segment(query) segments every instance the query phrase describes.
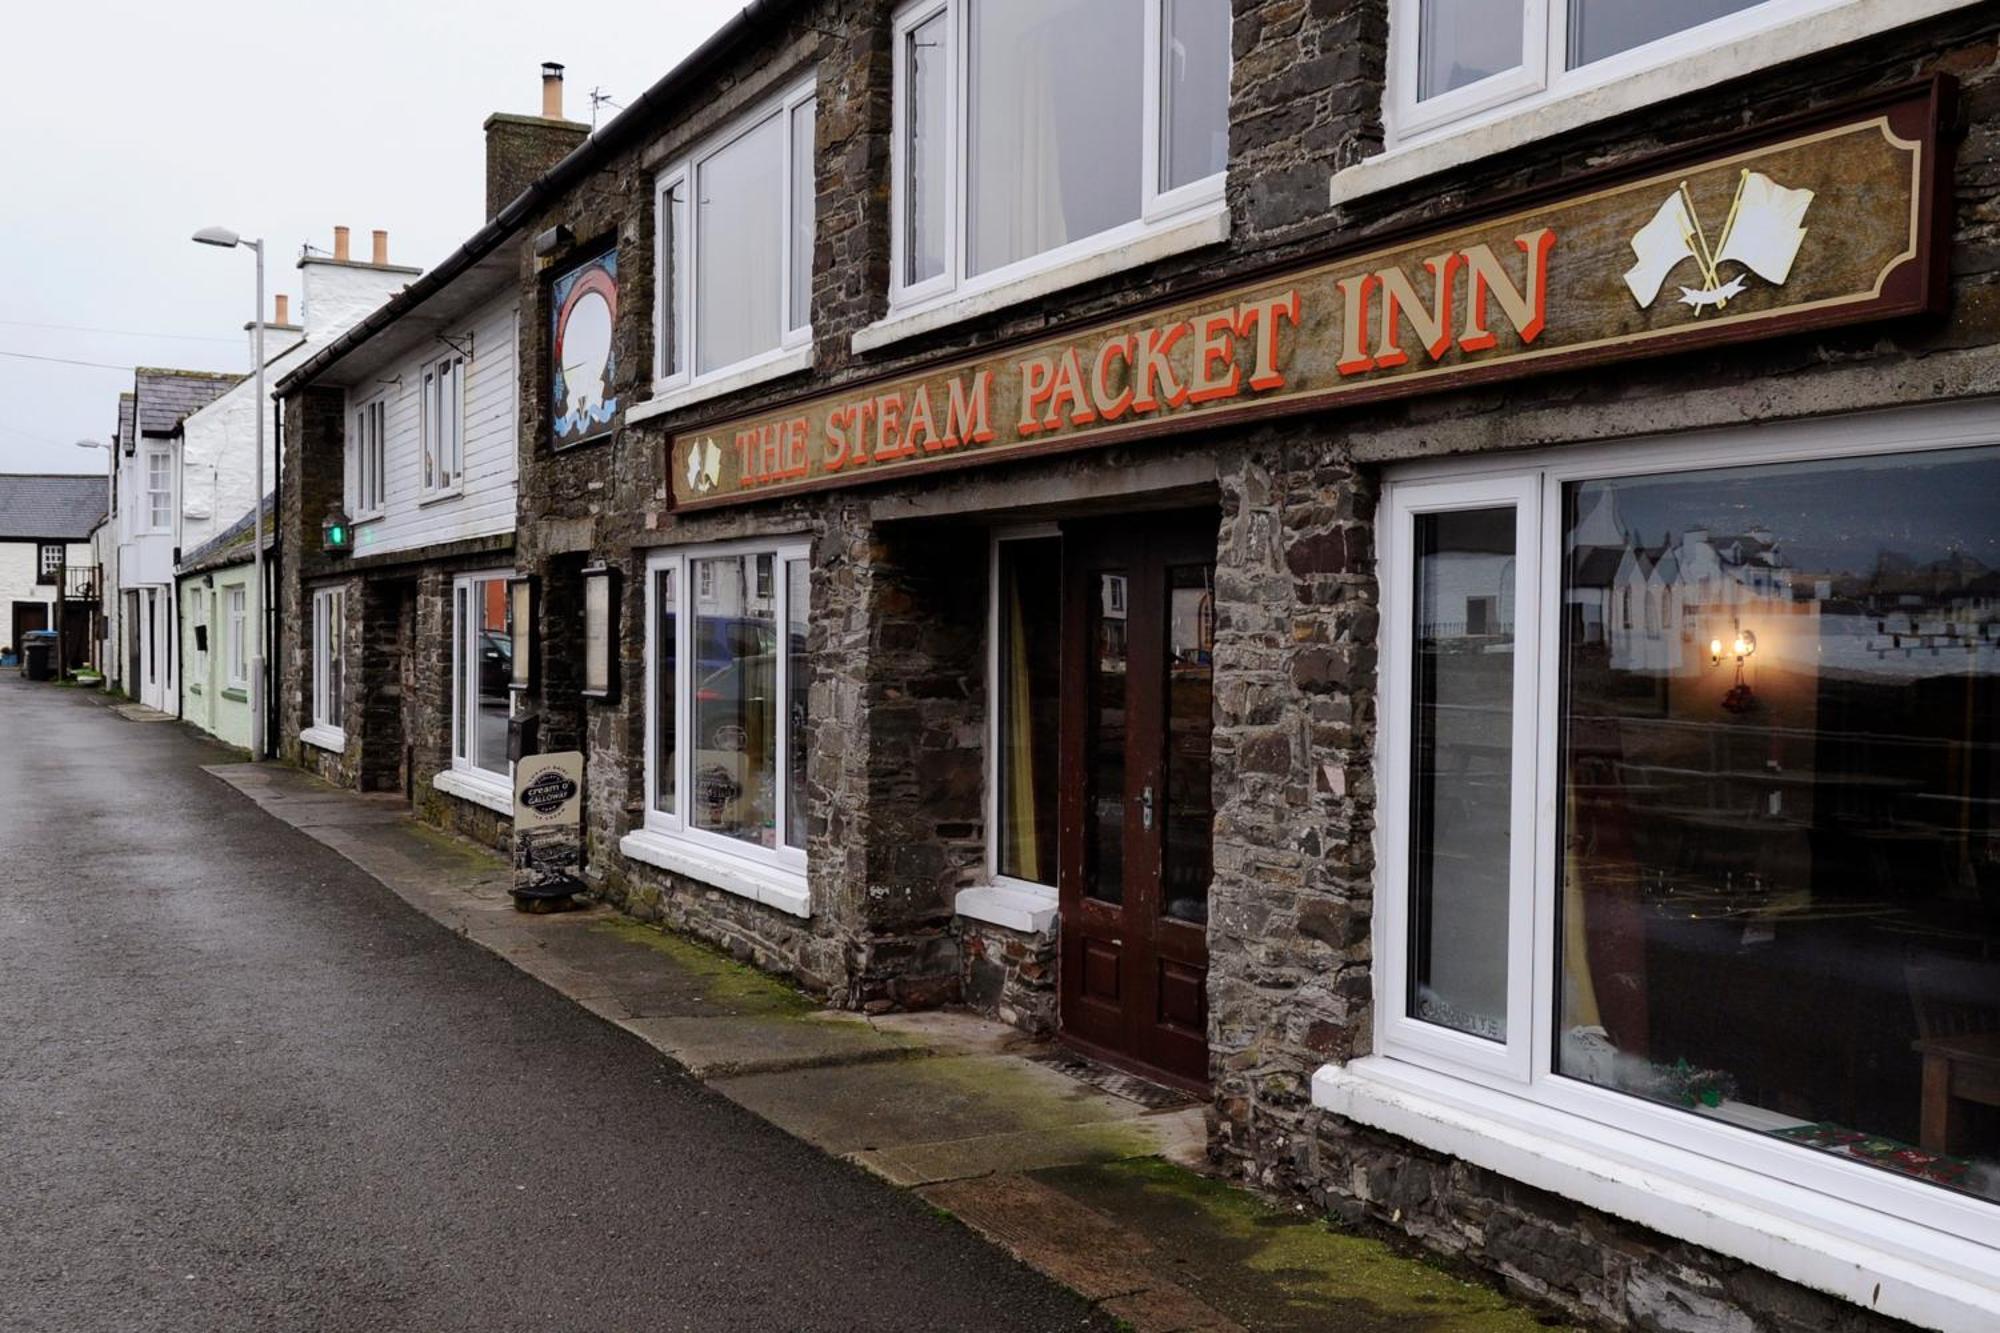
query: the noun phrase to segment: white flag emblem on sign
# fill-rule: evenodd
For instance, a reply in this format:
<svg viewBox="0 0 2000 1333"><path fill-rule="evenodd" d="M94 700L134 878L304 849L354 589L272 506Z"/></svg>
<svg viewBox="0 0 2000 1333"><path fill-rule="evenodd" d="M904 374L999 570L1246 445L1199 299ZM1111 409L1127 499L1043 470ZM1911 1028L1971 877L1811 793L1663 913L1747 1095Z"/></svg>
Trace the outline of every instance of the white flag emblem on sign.
<svg viewBox="0 0 2000 1333"><path fill-rule="evenodd" d="M1784 284L1805 237L1806 229L1800 224L1815 195L1812 190L1782 187L1764 173L1749 172L1743 180L1737 208L1716 255L1716 264L1733 259L1773 284Z"/></svg>
<svg viewBox="0 0 2000 1333"><path fill-rule="evenodd" d="M1694 228L1682 196L1676 192L1663 203L1653 218L1633 235L1630 245L1639 262L1624 274L1624 282L1642 307L1651 306L1670 271L1684 260L1696 257L1691 241Z"/></svg>

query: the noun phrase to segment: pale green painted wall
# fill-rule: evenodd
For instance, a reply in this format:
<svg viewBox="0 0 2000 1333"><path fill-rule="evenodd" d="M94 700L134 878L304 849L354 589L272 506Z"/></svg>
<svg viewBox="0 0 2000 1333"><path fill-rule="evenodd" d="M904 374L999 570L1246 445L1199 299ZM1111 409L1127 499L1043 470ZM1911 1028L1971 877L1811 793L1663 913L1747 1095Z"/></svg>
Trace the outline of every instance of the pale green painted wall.
<svg viewBox="0 0 2000 1333"><path fill-rule="evenodd" d="M248 749L251 741L251 716L247 684L233 685L227 678L229 648L228 593L231 588L243 588L246 608L253 567L248 563L183 578L180 583L181 664L182 718L228 744ZM208 646L206 652L196 649L195 625L208 625Z"/></svg>

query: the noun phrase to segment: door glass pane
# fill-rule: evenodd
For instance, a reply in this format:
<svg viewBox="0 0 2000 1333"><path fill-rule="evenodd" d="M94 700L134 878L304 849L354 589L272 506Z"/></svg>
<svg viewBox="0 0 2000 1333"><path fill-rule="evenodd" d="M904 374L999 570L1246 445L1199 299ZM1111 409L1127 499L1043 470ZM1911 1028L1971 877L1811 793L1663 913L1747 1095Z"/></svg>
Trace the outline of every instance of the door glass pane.
<svg viewBox="0 0 2000 1333"><path fill-rule="evenodd" d="M344 657L343 642L344 620L344 596L336 591L327 597L327 639L326 720L328 725L340 729L344 724Z"/></svg>
<svg viewBox="0 0 2000 1333"><path fill-rule="evenodd" d="M1569 0L1568 67L1576 68L1736 12L1754 7L1763 0L1677 0L1669 5L1653 0Z"/></svg>
<svg viewBox="0 0 2000 1333"><path fill-rule="evenodd" d="M788 329L804 329L810 324L810 301L813 266L815 204L815 103L809 100L793 109L791 116L792 145L791 150L792 175L789 211L791 269L788 299Z"/></svg>
<svg viewBox="0 0 2000 1333"><path fill-rule="evenodd" d="M1637 477L1568 486L1565 499L1558 1029L1554 1052L1560 1073L1952 1189L2000 1201L2000 1111L1988 1103L2000 1050L2000 510L2000 448Z"/></svg>
<svg viewBox="0 0 2000 1333"><path fill-rule="evenodd" d="M697 170L696 347L697 373L706 373L779 348L785 307L780 300L782 231L786 118L774 115L701 163Z"/></svg>
<svg viewBox="0 0 2000 1333"><path fill-rule="evenodd" d="M1419 17L1417 101L1430 99L1520 66L1523 50L1523 5L1517 0L1420 0Z"/></svg>
<svg viewBox="0 0 2000 1333"><path fill-rule="evenodd" d="M512 635L505 579L487 579L474 584L477 618L472 645L476 664L473 762L481 769L504 776L508 773L507 743L511 696L508 686L512 676Z"/></svg>
<svg viewBox="0 0 2000 1333"><path fill-rule="evenodd" d="M1211 740L1213 716L1213 651L1214 631L1213 565L1171 566L1167 572L1167 649L1165 778L1161 814L1163 835L1161 909L1169 918L1196 923L1206 923L1212 863L1213 814Z"/></svg>
<svg viewBox="0 0 2000 1333"><path fill-rule="evenodd" d="M674 569L658 569L654 575L654 623L652 644L655 691L651 706L654 711L654 751L651 759L655 786L655 810L672 815L676 808L677 774L677 728L676 702L678 695L678 614Z"/></svg>
<svg viewBox="0 0 2000 1333"><path fill-rule="evenodd" d="M943 273L946 261L949 180L947 158L950 129L946 112L950 72L947 43L950 15L948 9L912 29L906 36L907 127L904 145L908 199L903 282L912 285Z"/></svg>
<svg viewBox="0 0 2000 1333"><path fill-rule="evenodd" d="M1056 884L1061 611L1061 542L1057 538L1002 542L998 547L999 572L996 788L996 867L1001 875L1052 886Z"/></svg>
<svg viewBox="0 0 2000 1333"><path fill-rule="evenodd" d="M776 610L770 575L771 554L715 557L693 561L696 589L692 672L694 745L693 786L688 817L691 826L767 848L776 847Z"/></svg>
<svg viewBox="0 0 2000 1333"><path fill-rule="evenodd" d="M1144 0L1006 0L972 7L969 197L972 274L983 273L1136 219L1141 207Z"/></svg>
<svg viewBox="0 0 2000 1333"><path fill-rule="evenodd" d="M1419 515L1415 523L1416 542L1411 825L1411 900L1409 1012L1417 1018L1495 1041L1505 1040L1514 661L1515 511L1511 506Z"/></svg>
<svg viewBox="0 0 2000 1333"><path fill-rule="evenodd" d="M1086 731L1084 739L1087 792L1085 843L1085 892L1091 897L1115 904L1124 902L1123 845L1125 828L1128 647L1128 579L1124 573L1103 572L1090 580Z"/></svg>
<svg viewBox="0 0 2000 1333"><path fill-rule="evenodd" d="M1169 190L1217 174L1226 168L1231 39L1231 6L1229 0L1163 0L1163 49L1161 53L1161 190Z"/></svg>
<svg viewBox="0 0 2000 1333"><path fill-rule="evenodd" d="M806 845L809 806L806 783L809 737L809 702L811 666L807 650L809 621L809 565L804 559L786 560L787 676L787 845L801 849Z"/></svg>

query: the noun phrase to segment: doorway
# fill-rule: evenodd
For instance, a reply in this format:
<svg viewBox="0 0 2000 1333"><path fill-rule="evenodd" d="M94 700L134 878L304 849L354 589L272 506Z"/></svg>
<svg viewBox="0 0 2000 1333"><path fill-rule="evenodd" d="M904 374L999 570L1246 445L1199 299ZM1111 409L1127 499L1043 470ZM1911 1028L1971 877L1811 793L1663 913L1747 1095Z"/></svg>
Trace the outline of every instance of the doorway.
<svg viewBox="0 0 2000 1333"><path fill-rule="evenodd" d="M9 642L18 653L21 649L23 637L28 633L49 628L47 604L40 602L16 601L12 603L11 636Z"/></svg>
<svg viewBox="0 0 2000 1333"><path fill-rule="evenodd" d="M1215 516L1207 512L1064 524L1064 645L1060 766L1059 895L1062 914L1060 1000L1064 1037L1087 1050L1193 1087L1207 1086L1207 922L1213 834L1212 760Z"/></svg>

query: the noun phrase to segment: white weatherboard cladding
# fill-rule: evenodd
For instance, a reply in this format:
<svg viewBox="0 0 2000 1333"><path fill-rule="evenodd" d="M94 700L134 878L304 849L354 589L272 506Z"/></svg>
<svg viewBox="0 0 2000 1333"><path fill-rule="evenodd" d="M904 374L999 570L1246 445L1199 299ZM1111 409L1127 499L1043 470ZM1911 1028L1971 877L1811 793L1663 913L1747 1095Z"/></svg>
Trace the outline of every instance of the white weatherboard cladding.
<svg viewBox="0 0 2000 1333"><path fill-rule="evenodd" d="M248 514L255 498L255 469L253 461L257 414L254 378L247 378L214 401L185 418L182 424L179 487L179 532L175 543L187 556ZM266 392L317 348L293 335L273 335L267 349ZM277 428L266 414L263 465L266 491L275 487Z"/></svg>
<svg viewBox="0 0 2000 1333"><path fill-rule="evenodd" d="M354 550L357 557L411 550L464 539L512 533L515 526L518 428L516 310L510 299L483 307L448 337L473 353L465 364L465 431L462 485L440 496L427 496L422 487L421 401L425 365L453 353L446 343L435 341L384 369L373 382L349 387L347 412L386 393L384 515L355 525ZM315 526L321 516L307 516Z"/></svg>

